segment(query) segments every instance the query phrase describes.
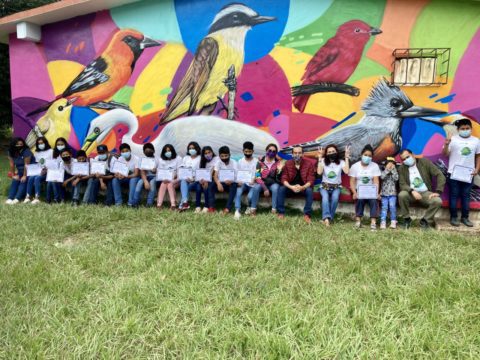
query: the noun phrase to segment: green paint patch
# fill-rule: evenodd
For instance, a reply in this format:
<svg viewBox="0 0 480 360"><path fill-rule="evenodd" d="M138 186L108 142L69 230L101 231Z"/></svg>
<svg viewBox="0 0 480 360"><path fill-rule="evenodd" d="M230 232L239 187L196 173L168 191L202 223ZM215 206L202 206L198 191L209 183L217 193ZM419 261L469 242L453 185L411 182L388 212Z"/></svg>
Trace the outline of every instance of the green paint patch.
<svg viewBox="0 0 480 360"><path fill-rule="evenodd" d="M153 104L151 103L147 103L142 106L142 110L144 111L151 110L149 109L153 108Z"/></svg>
<svg viewBox="0 0 480 360"><path fill-rule="evenodd" d="M294 64L296 64L299 65L305 63L305 60L303 59L298 61Z"/></svg>
<svg viewBox="0 0 480 360"><path fill-rule="evenodd" d="M129 86L125 86L119 90L113 97L112 99L113 101L128 105L130 102L132 94L133 94L134 88Z"/></svg>
<svg viewBox="0 0 480 360"><path fill-rule="evenodd" d="M285 47L296 48L300 48L315 45L319 46L320 45L324 42L323 39L306 39L308 40L304 40L292 42L284 44Z"/></svg>
<svg viewBox="0 0 480 360"><path fill-rule="evenodd" d="M171 87L167 87L167 88L162 89L159 94L162 95L166 95L170 94L173 90Z"/></svg>

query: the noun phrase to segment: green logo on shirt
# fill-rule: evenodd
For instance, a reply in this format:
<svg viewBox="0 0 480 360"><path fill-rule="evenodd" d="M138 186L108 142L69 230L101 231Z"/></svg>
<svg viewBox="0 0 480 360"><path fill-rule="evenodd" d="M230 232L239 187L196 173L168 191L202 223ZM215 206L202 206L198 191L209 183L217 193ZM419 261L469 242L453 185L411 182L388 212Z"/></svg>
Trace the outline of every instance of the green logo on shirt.
<svg viewBox="0 0 480 360"><path fill-rule="evenodd" d="M424 183L422 179L418 177L416 177L413 182L413 184L414 188L418 188L422 187Z"/></svg>
<svg viewBox="0 0 480 360"><path fill-rule="evenodd" d="M465 156L469 156L472 153L470 148L468 147L464 147L461 151L461 155Z"/></svg>
<svg viewBox="0 0 480 360"><path fill-rule="evenodd" d="M337 176L335 172L333 171L331 171L327 174L327 178L330 179L335 179Z"/></svg>
<svg viewBox="0 0 480 360"><path fill-rule="evenodd" d="M370 182L370 178L368 177L362 177L361 181L362 181L363 184L368 184Z"/></svg>

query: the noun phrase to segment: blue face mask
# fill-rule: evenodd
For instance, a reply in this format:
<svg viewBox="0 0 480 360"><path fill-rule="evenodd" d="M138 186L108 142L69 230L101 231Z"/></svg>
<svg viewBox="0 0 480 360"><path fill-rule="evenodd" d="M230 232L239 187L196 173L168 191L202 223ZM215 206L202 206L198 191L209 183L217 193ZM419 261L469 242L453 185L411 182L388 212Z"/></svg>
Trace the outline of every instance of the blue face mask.
<svg viewBox="0 0 480 360"><path fill-rule="evenodd" d="M410 156L403 161L403 162L406 166L410 167L414 165L415 163L415 162L412 156Z"/></svg>
<svg viewBox="0 0 480 360"><path fill-rule="evenodd" d="M197 151L194 149L189 149L189 151L188 151L190 156L194 156L197 155Z"/></svg>
<svg viewBox="0 0 480 360"><path fill-rule="evenodd" d="M468 130L461 130L459 131L459 135L463 138L467 138L471 136L471 131L470 129Z"/></svg>
<svg viewBox="0 0 480 360"><path fill-rule="evenodd" d="M124 159L129 159L131 156L131 152L122 152L121 155Z"/></svg>
<svg viewBox="0 0 480 360"><path fill-rule="evenodd" d="M103 161L105 161L107 158L107 154L99 154L98 156L98 160Z"/></svg>
<svg viewBox="0 0 480 360"><path fill-rule="evenodd" d="M42 144L38 144L38 149L40 150L44 150L45 149L45 145L43 142Z"/></svg>
<svg viewBox="0 0 480 360"><path fill-rule="evenodd" d="M164 153L165 157L167 158L171 158L172 156L172 152L168 151Z"/></svg>
<svg viewBox="0 0 480 360"><path fill-rule="evenodd" d="M361 158L362 163L366 165L369 165L371 163L372 157L363 155Z"/></svg>
<svg viewBox="0 0 480 360"><path fill-rule="evenodd" d="M302 156L300 155L293 155L292 157L295 162L299 162L302 158Z"/></svg>

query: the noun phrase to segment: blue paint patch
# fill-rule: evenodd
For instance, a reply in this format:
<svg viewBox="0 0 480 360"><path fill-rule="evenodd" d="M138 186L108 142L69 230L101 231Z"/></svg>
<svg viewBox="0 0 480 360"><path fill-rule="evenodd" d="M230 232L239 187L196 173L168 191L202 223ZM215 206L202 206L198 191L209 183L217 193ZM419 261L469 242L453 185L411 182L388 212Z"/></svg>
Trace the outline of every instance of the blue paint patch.
<svg viewBox="0 0 480 360"><path fill-rule="evenodd" d="M245 92L239 96L246 102L253 100L254 97L253 96L250 92Z"/></svg>
<svg viewBox="0 0 480 360"><path fill-rule="evenodd" d="M151 136L147 136L143 141L143 143L146 143L150 140Z"/></svg>
<svg viewBox="0 0 480 360"><path fill-rule="evenodd" d="M71 125L76 135L80 145L83 145L89 128L90 122L94 119L99 116L99 114L87 107L81 107L73 106L71 112L70 119Z"/></svg>
<svg viewBox="0 0 480 360"><path fill-rule="evenodd" d="M339 126L350 119L357 114L355 113L357 112L353 112L346 117L331 127L332 129L337 127Z"/></svg>
<svg viewBox="0 0 480 360"><path fill-rule="evenodd" d="M263 125L263 122L261 120L259 120L257 121L258 125L261 125L259 126Z"/></svg>
<svg viewBox="0 0 480 360"><path fill-rule="evenodd" d="M440 103L445 104L449 103L453 101L456 95L457 94L452 94L442 98L441 98L435 101L436 103Z"/></svg>
<svg viewBox="0 0 480 360"><path fill-rule="evenodd" d="M422 118L406 118L402 123L401 129L402 141L402 149L410 149L413 153L420 154L423 152L425 147L432 137L437 133L445 137L445 132L443 128L440 123L438 125L421 119Z"/></svg>
<svg viewBox="0 0 480 360"><path fill-rule="evenodd" d="M159 126L159 124L158 124L154 126L153 130L154 132L158 130Z"/></svg>
<svg viewBox="0 0 480 360"><path fill-rule="evenodd" d="M115 148L110 152L115 153L117 152L117 149Z"/></svg>
<svg viewBox="0 0 480 360"><path fill-rule="evenodd" d="M276 132L277 135L282 133L282 131L280 130Z"/></svg>
<svg viewBox="0 0 480 360"><path fill-rule="evenodd" d="M274 112L273 110L273 115L274 117L278 117L280 114L280 110L275 110Z"/></svg>
<svg viewBox="0 0 480 360"><path fill-rule="evenodd" d="M435 93L429 96L430 99L434 98L438 96L438 93Z"/></svg>
<svg viewBox="0 0 480 360"><path fill-rule="evenodd" d="M279 152L278 155L281 159L287 160L291 160L292 159L292 155L290 154L285 154L281 152Z"/></svg>
<svg viewBox="0 0 480 360"><path fill-rule="evenodd" d="M120 133L124 130L121 129L118 129L117 132Z"/></svg>

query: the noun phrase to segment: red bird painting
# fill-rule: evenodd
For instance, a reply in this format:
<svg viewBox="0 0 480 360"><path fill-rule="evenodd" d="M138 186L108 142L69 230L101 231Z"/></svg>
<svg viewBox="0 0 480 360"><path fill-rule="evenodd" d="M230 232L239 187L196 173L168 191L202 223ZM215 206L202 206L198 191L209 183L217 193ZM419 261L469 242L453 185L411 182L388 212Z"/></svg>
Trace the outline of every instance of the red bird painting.
<svg viewBox="0 0 480 360"><path fill-rule="evenodd" d="M372 27L366 23L360 20L351 20L341 25L337 30L335 36L329 39L317 52L308 63L304 74L302 78L303 83L299 88L303 88L303 92L293 88L294 99L293 104L298 111L304 112L311 94L321 91L333 91L346 93L350 93L346 85L343 85L353 73L357 67L361 59L365 47L371 37L383 33L380 29ZM319 89L315 89L315 84L320 84ZM335 85L339 86L335 89Z"/></svg>

